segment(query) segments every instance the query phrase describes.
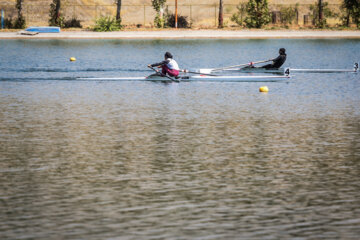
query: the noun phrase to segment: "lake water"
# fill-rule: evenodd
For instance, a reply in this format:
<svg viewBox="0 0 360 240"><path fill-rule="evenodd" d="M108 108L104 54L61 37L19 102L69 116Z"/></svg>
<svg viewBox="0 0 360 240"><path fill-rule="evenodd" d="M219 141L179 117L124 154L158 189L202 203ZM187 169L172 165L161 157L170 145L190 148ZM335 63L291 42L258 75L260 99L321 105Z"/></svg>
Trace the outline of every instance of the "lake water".
<svg viewBox="0 0 360 240"><path fill-rule="evenodd" d="M0 40L0 239L200 239L359 239L360 232L360 74L295 74L289 81L264 83L210 82L164 83L124 81L77 81L76 77L144 76L151 73L145 65L162 60L165 51L171 51L181 67L192 69L227 66L276 57L279 47L287 48L288 59L284 66L296 68L352 68L354 62L360 60L360 40L103 40ZM270 93L259 93L258 88L267 85ZM69 57L77 57L77 62L70 62Z"/></svg>

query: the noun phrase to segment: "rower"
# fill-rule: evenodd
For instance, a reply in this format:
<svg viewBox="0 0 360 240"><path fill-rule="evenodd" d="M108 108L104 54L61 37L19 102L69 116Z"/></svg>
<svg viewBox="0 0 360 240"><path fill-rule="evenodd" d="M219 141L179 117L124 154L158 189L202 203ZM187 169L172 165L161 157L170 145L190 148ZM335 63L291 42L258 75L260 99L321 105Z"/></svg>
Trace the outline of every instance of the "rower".
<svg viewBox="0 0 360 240"><path fill-rule="evenodd" d="M165 60L159 63L155 63L147 66L152 67L161 67L162 69L162 74L167 74L172 77L177 77L179 74L179 67L177 63L173 58L172 54L170 52L166 52L164 58L165 56Z"/></svg>
<svg viewBox="0 0 360 240"><path fill-rule="evenodd" d="M279 56L277 58L271 59L268 61L273 61L273 63L272 64L268 64L261 67L262 68L270 69L271 68L279 68L285 63L287 55L286 56L285 50L286 52L285 48L280 48L279 51Z"/></svg>

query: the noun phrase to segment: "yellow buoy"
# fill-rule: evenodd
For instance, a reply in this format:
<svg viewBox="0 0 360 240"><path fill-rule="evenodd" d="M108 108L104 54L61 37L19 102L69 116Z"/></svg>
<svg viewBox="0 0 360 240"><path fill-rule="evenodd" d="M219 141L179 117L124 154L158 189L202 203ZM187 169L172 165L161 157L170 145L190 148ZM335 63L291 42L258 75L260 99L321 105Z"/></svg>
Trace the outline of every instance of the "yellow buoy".
<svg viewBox="0 0 360 240"><path fill-rule="evenodd" d="M71 57L70 60L71 61L76 61L76 58L75 57Z"/></svg>
<svg viewBox="0 0 360 240"><path fill-rule="evenodd" d="M269 90L267 86L263 86L259 88L259 91L262 92L268 92Z"/></svg>

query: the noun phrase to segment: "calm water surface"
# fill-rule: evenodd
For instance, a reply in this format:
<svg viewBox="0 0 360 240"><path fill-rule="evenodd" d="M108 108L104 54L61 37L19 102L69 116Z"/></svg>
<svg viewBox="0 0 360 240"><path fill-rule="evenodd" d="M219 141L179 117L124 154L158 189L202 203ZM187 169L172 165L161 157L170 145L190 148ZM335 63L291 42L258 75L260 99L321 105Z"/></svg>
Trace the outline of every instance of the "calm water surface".
<svg viewBox="0 0 360 240"><path fill-rule="evenodd" d="M231 65L276 57L278 47L286 47L288 54L286 66L296 68L351 68L354 62L360 60L360 40L201 40L168 41L72 40L0 40L0 239L263 239L359 239L360 232L360 79L358 74L297 74L288 82L257 83L201 82L167 84L150 82L78 81L76 77L144 76L150 74L145 65L161 60L165 51L172 51L182 68L196 69ZM266 94L259 93L258 88L266 84L271 91ZM77 62L68 62L71 56L77 57Z"/></svg>

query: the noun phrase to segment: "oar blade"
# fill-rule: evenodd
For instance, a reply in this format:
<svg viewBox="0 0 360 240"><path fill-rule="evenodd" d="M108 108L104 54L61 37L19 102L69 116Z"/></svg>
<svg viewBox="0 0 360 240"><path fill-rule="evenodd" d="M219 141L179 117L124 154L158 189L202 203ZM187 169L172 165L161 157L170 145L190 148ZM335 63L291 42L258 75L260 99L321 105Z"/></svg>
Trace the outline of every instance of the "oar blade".
<svg viewBox="0 0 360 240"><path fill-rule="evenodd" d="M212 69L199 69L199 73L206 74L208 74L212 73Z"/></svg>

